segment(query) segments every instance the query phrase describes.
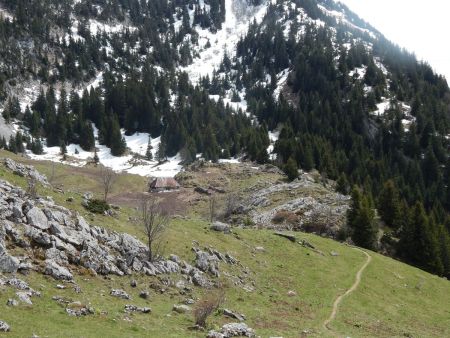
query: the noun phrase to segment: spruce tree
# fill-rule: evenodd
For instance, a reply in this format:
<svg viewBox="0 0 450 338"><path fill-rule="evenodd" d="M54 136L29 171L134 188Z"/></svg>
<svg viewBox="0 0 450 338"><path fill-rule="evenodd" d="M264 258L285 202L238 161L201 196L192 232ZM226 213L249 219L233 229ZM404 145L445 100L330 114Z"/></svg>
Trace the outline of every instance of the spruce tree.
<svg viewBox="0 0 450 338"><path fill-rule="evenodd" d="M284 167L284 171L288 177L288 181L292 181L298 177L298 168L297 163L291 156Z"/></svg>
<svg viewBox="0 0 450 338"><path fill-rule="evenodd" d="M439 253L439 248L437 238L433 228L434 224L427 216L422 203L416 202L415 206L412 208L407 222L402 230L400 240L398 244L398 249L399 255L405 259L406 261L423 269L429 272L441 274L443 272L443 268Z"/></svg>
<svg viewBox="0 0 450 338"><path fill-rule="evenodd" d="M370 199L362 194L358 187L354 187L352 193L352 200L351 207L347 215L347 220L348 226L351 230L351 237L356 246L357 245L372 250L376 249L377 245L377 240L378 230L374 219L375 213L370 203Z"/></svg>
<svg viewBox="0 0 450 338"><path fill-rule="evenodd" d="M382 190L378 199L378 210L383 221L390 227L394 229L398 229L401 227L403 218L399 193L393 181L389 179L384 185Z"/></svg>
<svg viewBox="0 0 450 338"><path fill-rule="evenodd" d="M145 158L149 161L153 160L152 150L153 148L151 144L151 136L149 135L147 147L146 152Z"/></svg>

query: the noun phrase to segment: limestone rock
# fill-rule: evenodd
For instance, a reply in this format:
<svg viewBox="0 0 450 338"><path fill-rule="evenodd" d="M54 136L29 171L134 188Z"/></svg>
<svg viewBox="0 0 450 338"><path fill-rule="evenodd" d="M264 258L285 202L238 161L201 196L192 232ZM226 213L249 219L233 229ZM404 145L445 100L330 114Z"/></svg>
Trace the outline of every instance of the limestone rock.
<svg viewBox="0 0 450 338"><path fill-rule="evenodd" d="M241 336L248 337L255 337L255 333L253 329L249 328L245 323L231 323L223 325L220 331L210 331L207 336L207 338L220 338L241 337Z"/></svg>
<svg viewBox="0 0 450 338"><path fill-rule="evenodd" d="M139 297L144 299L148 299L150 296L150 295L149 291L145 290L143 290L139 293Z"/></svg>
<svg viewBox="0 0 450 338"><path fill-rule="evenodd" d="M130 297L124 290L120 289L112 289L110 293L110 295L116 297L124 299L130 299Z"/></svg>
<svg viewBox="0 0 450 338"><path fill-rule="evenodd" d="M28 223L32 226L42 230L48 230L50 226L47 218L45 214L41 209L37 207L34 207L28 211L26 215Z"/></svg>
<svg viewBox="0 0 450 338"><path fill-rule="evenodd" d="M145 307L138 307L134 305L125 305L125 310L123 310L127 313L137 312L144 313L144 314L151 313L151 308Z"/></svg>
<svg viewBox="0 0 450 338"><path fill-rule="evenodd" d="M20 263L19 259L15 258L17 257L12 256L7 253L6 249L0 241L0 272L7 273L14 273L18 270Z"/></svg>
<svg viewBox="0 0 450 338"><path fill-rule="evenodd" d="M5 304L8 306L15 307L13 306L18 306L18 304L17 300L13 299L8 299L7 303Z"/></svg>
<svg viewBox="0 0 450 338"><path fill-rule="evenodd" d="M229 224L228 226L228 224L217 221L215 223L214 221L210 228L212 230L220 232L229 233L231 229Z"/></svg>
<svg viewBox="0 0 450 338"><path fill-rule="evenodd" d="M178 304L180 305L173 305L172 311L179 313L186 313L191 311L191 308L189 306L182 304Z"/></svg>
<svg viewBox="0 0 450 338"><path fill-rule="evenodd" d="M223 314L228 317L239 320L241 322L245 321L245 316L242 314L237 313L232 311L228 309L223 309Z"/></svg>
<svg viewBox="0 0 450 338"><path fill-rule="evenodd" d="M64 267L59 265L58 263L53 260L49 259L48 258L45 262L46 264L44 272L47 275L49 275L59 280L71 280L73 279L73 275L71 273L68 269Z"/></svg>
<svg viewBox="0 0 450 338"><path fill-rule="evenodd" d="M0 320L0 332L9 332L10 330L10 326L5 322Z"/></svg>

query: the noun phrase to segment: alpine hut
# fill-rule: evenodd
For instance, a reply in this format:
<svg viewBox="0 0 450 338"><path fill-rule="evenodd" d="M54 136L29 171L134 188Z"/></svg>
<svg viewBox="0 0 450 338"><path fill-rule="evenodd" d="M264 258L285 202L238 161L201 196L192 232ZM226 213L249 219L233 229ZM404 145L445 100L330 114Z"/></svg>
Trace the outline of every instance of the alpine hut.
<svg viewBox="0 0 450 338"><path fill-rule="evenodd" d="M149 187L150 192L157 192L169 190L175 190L180 188L180 186L176 180L174 178L170 177L160 177L153 179L150 184Z"/></svg>

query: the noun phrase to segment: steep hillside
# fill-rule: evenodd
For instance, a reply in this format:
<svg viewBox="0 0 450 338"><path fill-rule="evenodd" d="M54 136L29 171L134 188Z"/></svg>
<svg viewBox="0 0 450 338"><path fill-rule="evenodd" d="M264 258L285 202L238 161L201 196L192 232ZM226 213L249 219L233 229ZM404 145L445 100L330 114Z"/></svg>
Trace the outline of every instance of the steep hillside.
<svg viewBox="0 0 450 338"><path fill-rule="evenodd" d="M447 336L449 326L447 305L450 285L448 281L369 251L371 262L362 270L360 281L352 292L346 295L337 306L336 316L325 328L325 323L330 317L335 300L355 284L356 274L368 260L361 250L310 234L295 233L298 243L275 235L273 230L265 230L249 227L233 228L230 234L212 231L203 216L208 198L194 191L193 185L196 175L193 170L189 184L183 185L184 195L196 195L197 199L185 213L173 219L166 241L166 255L174 254L188 263L196 264L195 254L190 247L207 247L233 257L239 263L231 264L221 261L218 265L219 277L205 273L213 283L221 281L226 299L222 307L245 315L245 323L260 336L278 336L289 337L302 336L323 337L341 335L358 337L367 336L391 337L396 336ZM35 246L33 251L20 249L8 234L4 240L8 253L29 261L33 267L27 275L17 274L17 278L27 283L33 291L17 290L26 286L12 280L12 275L4 272L0 277L0 303L2 308L0 320L10 325L10 337L37 336L74 336L95 337L100 332L109 336L204 337L208 333L189 329L193 324L193 314L173 312L173 306L192 298L194 308L200 297L215 290L190 284L180 272L151 276L136 272L123 276L96 274L82 269L74 262L65 265L73 274L73 281L58 280L41 274L41 266L45 259ZM56 177L71 172L72 181L65 181L64 193L40 186L37 191L43 196L50 196L56 203L72 210L77 210L88 222L109 231L129 232L144 240L144 235L140 227L132 221L137 212L123 203L116 217L89 214L81 207L83 187L80 183L95 177L96 168L76 169L57 165ZM283 177L276 173L260 169L247 176L241 172L239 185L227 185L231 192L244 192L256 186L266 187ZM119 185L113 191L113 199L124 192L123 186L135 185L140 178L121 174ZM1 166L0 176L15 185L26 187L26 180ZM219 329L223 324L236 321L218 312L209 320L209 329ZM125 312L127 303L152 310L150 314ZM125 291L131 299L116 298L109 293L117 288ZM70 315L70 310L79 311L85 308L87 312L79 317ZM19 294L29 293L32 304L26 304ZM38 166L51 172L51 165L37 162ZM140 298L139 293L146 290L150 293L147 299ZM227 165L238 175L240 165ZM161 198L172 198L170 193L161 193ZM211 168L211 182L218 172ZM19 303L11 307L10 299L15 299ZM23 225L17 224L12 226L19 231ZM206 182L197 180L198 187ZM96 189L96 179L91 186ZM198 174L198 180L205 176Z"/></svg>
<svg viewBox="0 0 450 338"><path fill-rule="evenodd" d="M41 1L3 0L0 4L0 99L9 139L0 138L0 147L36 160L50 160L89 170L90 165L100 163L115 170L143 176L175 176L197 160L239 164L248 170L248 162L274 165L285 172L291 182L300 176L299 181L274 188L256 187L238 215L229 221L240 225L254 222L263 226L312 231L354 243L371 250L384 252L436 275L450 277L450 163L449 159L450 111L450 90L444 78L434 73L431 67L398 47L340 3L330 0L281 0L261 1L239 0L122 1L114 0ZM197 202L190 194L182 210ZM323 188L315 184L308 186L311 181L323 181ZM76 178L65 176L62 183L70 182ZM238 183L247 178L236 175Z"/></svg>

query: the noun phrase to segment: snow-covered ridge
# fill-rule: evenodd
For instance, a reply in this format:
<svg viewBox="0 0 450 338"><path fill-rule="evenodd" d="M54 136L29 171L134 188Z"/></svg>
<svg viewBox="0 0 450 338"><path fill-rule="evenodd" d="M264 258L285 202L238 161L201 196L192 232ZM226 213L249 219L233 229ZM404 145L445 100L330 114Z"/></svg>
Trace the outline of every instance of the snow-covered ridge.
<svg viewBox="0 0 450 338"><path fill-rule="evenodd" d="M378 38L377 37L372 31L354 24L347 18L344 12L340 12L335 10L330 10L323 6L324 5L317 4L318 8L326 15L332 17L334 17L338 23L343 24L349 27L360 31L367 34L374 39Z"/></svg>
<svg viewBox="0 0 450 338"><path fill-rule="evenodd" d="M226 53L230 58L236 55L236 46L240 38L245 35L251 22L261 22L266 12L268 3L266 2L259 6L255 7L247 4L246 0L225 0L226 16L221 30L213 33L208 29L203 29L197 26L195 28L199 36L199 57L195 59L192 64L180 69L187 72L193 84L198 84L200 78L207 75L211 76L214 70L218 68Z"/></svg>

